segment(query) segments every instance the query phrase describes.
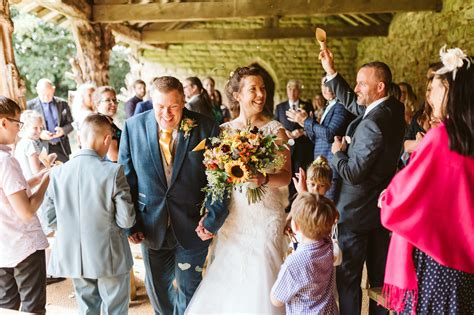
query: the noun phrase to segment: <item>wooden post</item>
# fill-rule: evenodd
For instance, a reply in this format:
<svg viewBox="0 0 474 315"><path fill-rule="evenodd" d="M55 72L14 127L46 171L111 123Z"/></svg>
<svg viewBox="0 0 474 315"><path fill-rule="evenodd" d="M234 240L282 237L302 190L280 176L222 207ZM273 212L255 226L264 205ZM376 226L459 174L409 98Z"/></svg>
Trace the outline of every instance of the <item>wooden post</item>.
<svg viewBox="0 0 474 315"><path fill-rule="evenodd" d="M71 25L77 49L77 56L70 61L75 76L75 80L78 85L88 82L93 82L98 86L107 85L109 81L109 59L111 50L115 43L114 36L108 26L103 24L92 24L87 21L78 19L71 19Z"/></svg>
<svg viewBox="0 0 474 315"><path fill-rule="evenodd" d="M24 108L26 107L25 88L25 82L20 79L20 75L15 63L12 41L13 27L13 23L11 19L8 0L0 0L0 77L0 95L8 97L16 101Z"/></svg>

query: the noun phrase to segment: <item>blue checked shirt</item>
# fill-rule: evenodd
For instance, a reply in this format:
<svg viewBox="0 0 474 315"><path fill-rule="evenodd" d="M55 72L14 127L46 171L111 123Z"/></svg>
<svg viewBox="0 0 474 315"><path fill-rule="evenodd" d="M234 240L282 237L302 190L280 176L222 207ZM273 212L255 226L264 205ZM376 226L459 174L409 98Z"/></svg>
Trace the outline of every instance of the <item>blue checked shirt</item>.
<svg viewBox="0 0 474 315"><path fill-rule="evenodd" d="M280 301L286 304L286 314L339 314L334 294L335 290L335 274L333 264L333 246L331 240L327 238L308 244L299 244L298 249L286 259L282 266L277 279L272 289L272 294L276 300Z"/></svg>

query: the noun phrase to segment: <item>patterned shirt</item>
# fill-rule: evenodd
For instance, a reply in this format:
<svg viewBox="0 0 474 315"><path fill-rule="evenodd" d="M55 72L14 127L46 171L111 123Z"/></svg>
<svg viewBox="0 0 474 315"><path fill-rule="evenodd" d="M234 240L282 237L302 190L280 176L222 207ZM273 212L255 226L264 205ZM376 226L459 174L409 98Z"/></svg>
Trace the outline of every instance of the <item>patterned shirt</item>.
<svg viewBox="0 0 474 315"><path fill-rule="evenodd" d="M39 221L36 215L32 216L29 220L22 220L12 207L7 197L25 189L28 198L31 194L30 190L21 170L19 163L11 154L11 149L5 145L0 145L0 254L0 268L12 268L16 266L30 255L38 250L46 249L49 245L43 232Z"/></svg>
<svg viewBox="0 0 474 315"><path fill-rule="evenodd" d="M286 314L339 314L334 294L335 290L335 274L333 264L333 247L331 239L327 238L308 244L299 244L297 250L288 257L282 266L277 279L272 289L272 294L275 299L286 304Z"/></svg>

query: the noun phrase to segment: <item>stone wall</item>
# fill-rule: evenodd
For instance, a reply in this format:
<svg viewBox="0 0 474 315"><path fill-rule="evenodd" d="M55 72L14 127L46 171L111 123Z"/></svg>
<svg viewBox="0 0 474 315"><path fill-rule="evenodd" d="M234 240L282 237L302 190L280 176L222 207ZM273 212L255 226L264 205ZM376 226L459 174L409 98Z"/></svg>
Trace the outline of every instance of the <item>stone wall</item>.
<svg viewBox="0 0 474 315"><path fill-rule="evenodd" d="M356 70L365 62L376 60L384 61L391 66L396 82L406 81L413 85L417 94L421 96L424 92L424 78L428 64L439 60L439 48L445 44L462 47L474 56L474 0L444 0L442 12L397 13L394 17L387 37L369 37L361 39L347 39L331 38L328 33L328 44L335 55L336 68L352 86L355 82ZM319 47L314 39L290 39L286 40L265 40L231 41L212 43L171 44L165 50L145 51L142 56L143 64L142 76L147 81L157 75L173 75L181 79L191 76L205 77L209 75L215 78L219 90L223 91L223 87L231 71L237 67L257 62L270 73L275 83L275 104L286 98L286 82L290 79L300 79L303 85L302 98L309 99L320 90L320 77L324 74L318 58ZM335 25L335 19L314 18L300 19L283 18L279 21L280 26L293 27L315 25ZM264 26L264 21L249 20L224 26L235 28L254 28ZM197 23L193 28L202 28L225 27L218 22Z"/></svg>
<svg viewBox="0 0 474 315"><path fill-rule="evenodd" d="M243 66L256 62L270 73L275 83L275 102L286 98L286 82L290 79L300 79L303 85L302 98L310 99L320 88L320 77L324 74L318 58L319 47L315 40L309 39L293 39L291 40L261 40L215 43L177 44L169 45L166 50L158 51L146 51L143 56L146 61L143 72L148 79L156 75L174 75L181 79L194 75L199 77L212 76L216 81L217 88L222 91L229 74L238 66ZM330 41L331 47L335 47L338 69L352 81L354 78L354 66L356 58L356 41L352 39L335 39Z"/></svg>
<svg viewBox="0 0 474 315"><path fill-rule="evenodd" d="M460 47L470 55L474 55L474 0L444 0L442 11L438 13L434 12L402 13L396 14L390 26L388 37L368 38L363 39L358 45L357 60L357 67L368 61L379 60L387 63L391 67L395 83L405 81L411 84L419 97L424 95L425 85L425 76L429 63L439 62L439 49L446 44L450 47Z"/></svg>

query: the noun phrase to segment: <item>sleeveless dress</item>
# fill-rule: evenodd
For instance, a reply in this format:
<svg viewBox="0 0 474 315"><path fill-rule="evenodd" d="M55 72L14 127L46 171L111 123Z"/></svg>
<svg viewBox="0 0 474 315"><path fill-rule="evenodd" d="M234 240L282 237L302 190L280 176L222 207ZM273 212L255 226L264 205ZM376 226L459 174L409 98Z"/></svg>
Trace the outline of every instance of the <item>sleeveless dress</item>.
<svg viewBox="0 0 474 315"><path fill-rule="evenodd" d="M229 215L213 241L210 254L211 260L204 278L193 297L187 309L185 314L270 314L274 315L285 314L285 307L275 308L270 301L270 292L279 272L288 244L283 233L286 215L284 210L287 197L280 189L267 187L266 192L260 202L249 205L245 194L246 189L232 191L229 207ZM271 121L260 128L265 134L277 134L283 127L278 121ZM221 128L231 128L229 123L224 123Z"/></svg>

